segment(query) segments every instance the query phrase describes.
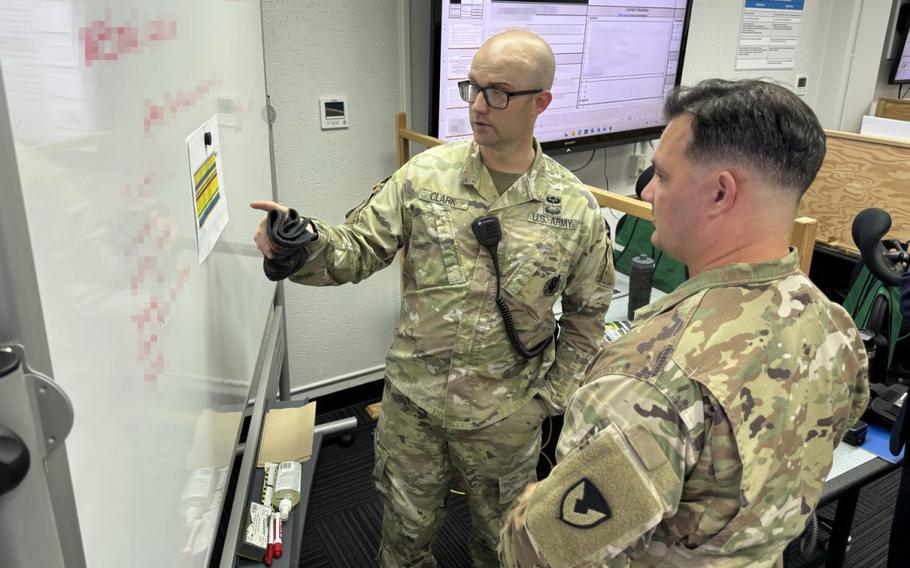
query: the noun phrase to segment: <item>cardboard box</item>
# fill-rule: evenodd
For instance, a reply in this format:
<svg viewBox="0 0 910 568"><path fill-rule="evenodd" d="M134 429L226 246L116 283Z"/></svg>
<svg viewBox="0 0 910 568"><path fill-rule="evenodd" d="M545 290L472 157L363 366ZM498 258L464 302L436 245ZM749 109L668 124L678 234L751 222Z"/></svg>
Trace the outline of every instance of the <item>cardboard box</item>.
<svg viewBox="0 0 910 568"><path fill-rule="evenodd" d="M287 461L304 462L310 458L312 454L313 433L315 420L315 401L301 407L279 408L272 408L267 412L264 422L262 438L257 461L257 467L262 468L266 462L280 463Z"/></svg>

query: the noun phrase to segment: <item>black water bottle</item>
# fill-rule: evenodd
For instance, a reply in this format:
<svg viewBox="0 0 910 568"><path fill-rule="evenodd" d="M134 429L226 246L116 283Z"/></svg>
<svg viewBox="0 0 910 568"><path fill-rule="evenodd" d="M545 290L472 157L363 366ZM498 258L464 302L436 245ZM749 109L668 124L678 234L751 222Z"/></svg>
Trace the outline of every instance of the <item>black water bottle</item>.
<svg viewBox="0 0 910 568"><path fill-rule="evenodd" d="M630 274L630 283L628 301L628 320L634 319L634 313L637 309L650 303L650 298L655 268L655 263L653 259L646 255L638 255L632 259Z"/></svg>

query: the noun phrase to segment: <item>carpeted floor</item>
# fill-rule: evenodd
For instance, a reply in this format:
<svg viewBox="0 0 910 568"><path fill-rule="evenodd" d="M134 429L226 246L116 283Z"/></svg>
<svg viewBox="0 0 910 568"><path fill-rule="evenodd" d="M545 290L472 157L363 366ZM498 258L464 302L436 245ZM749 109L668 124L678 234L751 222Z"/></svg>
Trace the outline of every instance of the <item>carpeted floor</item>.
<svg viewBox="0 0 910 568"><path fill-rule="evenodd" d="M380 537L381 509L374 492L371 475L374 462L372 449L374 424L363 410L368 402L318 416L317 422L322 423L355 415L360 425L355 431L350 447L345 447L336 440L324 445L320 452L306 519L303 545L299 566L310 568L353 568L378 566L377 557ZM451 494L447 505L448 514L434 551L440 568L453 568L470 565L465 545L470 524L468 506L463 496Z"/></svg>
<svg viewBox="0 0 910 568"><path fill-rule="evenodd" d="M299 563L300 568L368 568L378 565L376 557L379 546L380 508L372 486L371 474L373 466L372 436L374 425L363 409L374 399L362 403L319 414L316 422L321 423L355 415L360 423L348 448L331 439L320 451L306 518L303 547ZM844 566L868 568L885 567L891 518L900 474L899 470L862 489L851 534L852 541ZM463 496L451 494L447 505L448 517L433 552L440 568L468 568L470 564L465 545L470 521L467 505ZM786 566L795 568L806 563L792 546L787 556ZM820 518L834 518L833 505L820 510ZM822 543L828 532L822 527L820 534Z"/></svg>

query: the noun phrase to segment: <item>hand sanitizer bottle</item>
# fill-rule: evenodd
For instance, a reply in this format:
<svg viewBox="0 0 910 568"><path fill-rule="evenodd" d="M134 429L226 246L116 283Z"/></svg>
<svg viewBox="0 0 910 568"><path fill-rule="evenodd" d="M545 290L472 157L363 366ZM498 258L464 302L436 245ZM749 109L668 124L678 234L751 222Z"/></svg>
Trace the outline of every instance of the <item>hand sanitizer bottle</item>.
<svg viewBox="0 0 910 568"><path fill-rule="evenodd" d="M273 502L277 507L282 520L287 520L290 511L292 507L299 503L300 497L300 490L302 470L302 465L298 462L283 462L278 466L278 470L273 497Z"/></svg>

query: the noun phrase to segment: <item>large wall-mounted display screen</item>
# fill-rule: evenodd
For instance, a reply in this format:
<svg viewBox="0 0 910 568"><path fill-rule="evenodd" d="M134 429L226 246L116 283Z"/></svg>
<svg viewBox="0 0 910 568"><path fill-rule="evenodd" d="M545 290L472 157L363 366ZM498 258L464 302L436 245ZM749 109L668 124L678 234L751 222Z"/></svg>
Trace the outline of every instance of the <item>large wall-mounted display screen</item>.
<svg viewBox="0 0 910 568"><path fill-rule="evenodd" d="M901 49L892 69L892 74L889 82L893 84L901 84L910 83L910 33L905 33L904 41Z"/></svg>
<svg viewBox="0 0 910 568"><path fill-rule="evenodd" d="M534 134L551 154L575 148L623 143L657 137L666 122L662 113L664 98L680 81L691 0L437 0L436 68L431 105L431 129L436 136L448 141L468 139L472 136L467 104L460 98L457 82L466 78L473 56L481 44L490 36L507 29L527 29L543 37L554 51L557 65L551 106L539 117Z"/></svg>

